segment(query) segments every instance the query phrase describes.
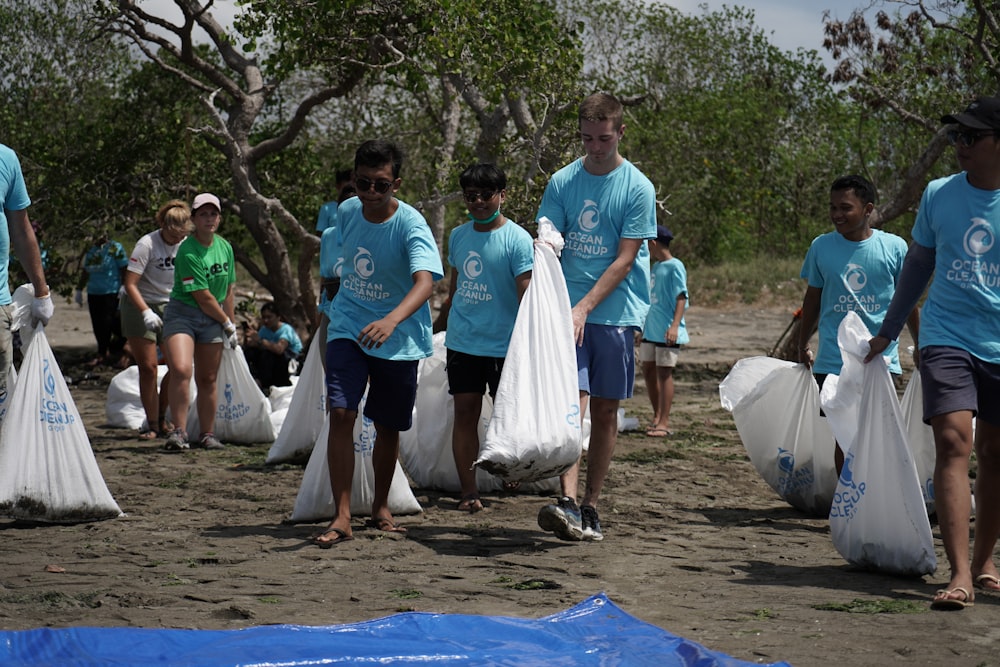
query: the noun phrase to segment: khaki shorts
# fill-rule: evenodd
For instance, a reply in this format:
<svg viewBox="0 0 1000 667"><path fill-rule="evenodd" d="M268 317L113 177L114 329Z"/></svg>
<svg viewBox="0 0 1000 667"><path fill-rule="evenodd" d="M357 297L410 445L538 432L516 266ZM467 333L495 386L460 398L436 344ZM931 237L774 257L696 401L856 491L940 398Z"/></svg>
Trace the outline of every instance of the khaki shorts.
<svg viewBox="0 0 1000 667"><path fill-rule="evenodd" d="M128 297L122 299L120 310L121 314L121 325L122 335L127 338L138 337L157 343L161 343L161 335L157 332L148 331L145 326L141 312ZM156 314L163 318L166 303L161 304L147 304Z"/></svg>
<svg viewBox="0 0 1000 667"><path fill-rule="evenodd" d="M656 367L676 367L679 359L679 353L680 347L669 347L664 344L657 344L643 340L640 345L639 352L639 359L641 363L647 363L655 361Z"/></svg>

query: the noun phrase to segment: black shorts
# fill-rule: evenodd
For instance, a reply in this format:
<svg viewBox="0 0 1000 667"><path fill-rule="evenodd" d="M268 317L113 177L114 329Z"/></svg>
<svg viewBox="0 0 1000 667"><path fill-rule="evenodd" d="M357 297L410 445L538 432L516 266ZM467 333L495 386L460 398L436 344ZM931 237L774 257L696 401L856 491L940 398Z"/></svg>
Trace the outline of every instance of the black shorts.
<svg viewBox="0 0 1000 667"><path fill-rule="evenodd" d="M488 387L491 396L495 397L505 358L484 357L468 354L448 349L446 359L446 367L449 383L449 394L473 393L482 396Z"/></svg>

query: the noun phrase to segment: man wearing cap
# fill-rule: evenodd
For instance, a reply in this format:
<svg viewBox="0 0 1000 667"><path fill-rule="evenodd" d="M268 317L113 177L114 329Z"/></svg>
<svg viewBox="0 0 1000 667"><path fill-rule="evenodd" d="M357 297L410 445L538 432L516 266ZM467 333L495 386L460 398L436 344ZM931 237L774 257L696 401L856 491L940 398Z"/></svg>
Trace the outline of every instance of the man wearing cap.
<svg viewBox="0 0 1000 667"><path fill-rule="evenodd" d="M13 150L0 143L0 205L5 215L5 224L0 225L0 404L7 398L7 376L12 364L13 352L12 334L13 316L12 297L8 283L8 267L12 246L34 289L34 298L31 309L32 320L46 325L53 314L54 308L46 282L38 243L26 210L30 203L19 161Z"/></svg>
<svg viewBox="0 0 1000 667"><path fill-rule="evenodd" d="M962 112L942 117L942 122L952 126L947 133L962 171L928 183L921 200L899 286L877 336L872 339L869 360L882 352L899 335L903 320L933 276L922 311L920 341L920 368L923 385L924 420L933 427L936 451L934 483L937 516L951 572L949 583L934 595L931 609L961 609L973 605L974 587L993 592L1000 591L1000 577L992 556L1000 531L1000 241L1000 97L980 97ZM969 565L969 526L971 510L968 463L974 449L977 459L975 544Z"/></svg>

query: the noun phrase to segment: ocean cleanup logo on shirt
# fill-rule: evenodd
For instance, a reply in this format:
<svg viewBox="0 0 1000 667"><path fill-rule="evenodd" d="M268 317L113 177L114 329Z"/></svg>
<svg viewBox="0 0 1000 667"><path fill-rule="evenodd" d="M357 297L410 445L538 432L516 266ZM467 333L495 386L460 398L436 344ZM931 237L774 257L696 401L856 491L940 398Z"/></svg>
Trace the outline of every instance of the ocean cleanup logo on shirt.
<svg viewBox="0 0 1000 667"><path fill-rule="evenodd" d="M370 251L360 246L353 259L354 273L349 276L347 280L342 283L341 289L345 289L353 293L357 300L371 302L384 300L390 297L391 293L383 287L381 283L368 281L376 270L375 261Z"/></svg>
<svg viewBox="0 0 1000 667"><path fill-rule="evenodd" d="M493 297L489 292L489 285L474 280L483 273L483 262L480 254L474 251L469 251L468 256L462 264L462 272L464 277L457 286L455 295L471 305L491 301Z"/></svg>
<svg viewBox="0 0 1000 667"><path fill-rule="evenodd" d="M973 287L1000 288L1000 263L983 260L981 257L990 251L995 243L995 236L992 226L985 219L973 217L969 228L963 236L963 248L968 258L956 257L946 271L946 279L955 283L962 289Z"/></svg>
<svg viewBox="0 0 1000 667"><path fill-rule="evenodd" d="M585 199L584 206L579 215L577 222L580 230L572 230L567 234L565 250L569 250L573 254L580 257L596 257L608 255L612 250L605 245L602 235L593 233L600 225L600 211L595 201Z"/></svg>

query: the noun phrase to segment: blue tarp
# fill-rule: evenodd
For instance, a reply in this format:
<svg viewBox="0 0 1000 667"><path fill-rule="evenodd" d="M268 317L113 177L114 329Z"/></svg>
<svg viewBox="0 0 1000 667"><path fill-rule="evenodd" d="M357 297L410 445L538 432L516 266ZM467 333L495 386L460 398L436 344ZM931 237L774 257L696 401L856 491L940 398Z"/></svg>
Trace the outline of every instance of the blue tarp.
<svg viewBox="0 0 1000 667"><path fill-rule="evenodd" d="M616 606L601 593L568 610L537 620L501 617L410 612L364 622L330 626L276 625L234 630L200 630L84 627L0 632L0 665L7 667L24 665L61 667L98 665L285 666L352 664L509 665L516 667L606 665L673 667L731 667L755 665L706 648L634 618ZM791 665L779 661L774 667Z"/></svg>

